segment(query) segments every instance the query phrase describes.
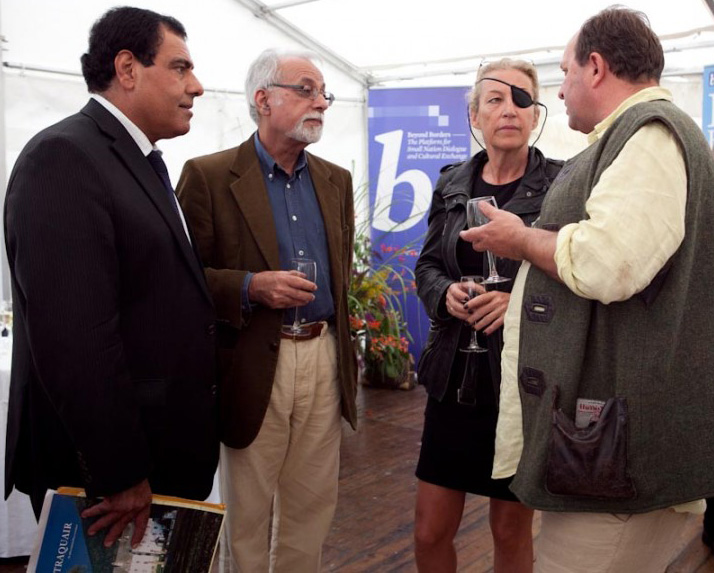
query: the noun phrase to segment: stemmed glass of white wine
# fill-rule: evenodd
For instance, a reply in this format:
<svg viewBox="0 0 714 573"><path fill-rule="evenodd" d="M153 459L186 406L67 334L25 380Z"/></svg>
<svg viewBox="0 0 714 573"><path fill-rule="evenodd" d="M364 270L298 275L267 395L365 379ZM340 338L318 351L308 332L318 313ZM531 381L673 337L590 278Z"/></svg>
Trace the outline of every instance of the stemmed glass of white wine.
<svg viewBox="0 0 714 573"><path fill-rule="evenodd" d="M291 270L295 270L303 274L305 279L316 283L316 261L305 258L295 258L291 260ZM298 338L304 337L310 334L309 330L301 326L299 318L299 311L300 307L296 306L294 314L294 320L292 325L283 325L282 332L291 336Z"/></svg>
<svg viewBox="0 0 714 573"><path fill-rule="evenodd" d="M461 283L466 289L466 290L470 300L479 295L476 289L476 285L480 285L484 280L482 276L469 275L469 276L461 276ZM489 350L479 345L477 339L477 331L472 327L471 336L469 345L459 351L470 353L471 352L481 353Z"/></svg>
<svg viewBox="0 0 714 573"><path fill-rule="evenodd" d="M1 302L0 309L0 321L1 325L0 327L2 331L2 336L7 336L12 335L12 324L13 320L12 301L6 300Z"/></svg>
<svg viewBox="0 0 714 573"><path fill-rule="evenodd" d="M491 196L484 196L471 199L467 202L467 223L470 228L480 226L489 222L488 217L482 213L479 206L482 201L488 202L493 206L497 208L495 197ZM497 271L494 254L490 251L486 251L489 265L489 276L482 282L485 284L492 284L506 282L512 279L500 276Z"/></svg>

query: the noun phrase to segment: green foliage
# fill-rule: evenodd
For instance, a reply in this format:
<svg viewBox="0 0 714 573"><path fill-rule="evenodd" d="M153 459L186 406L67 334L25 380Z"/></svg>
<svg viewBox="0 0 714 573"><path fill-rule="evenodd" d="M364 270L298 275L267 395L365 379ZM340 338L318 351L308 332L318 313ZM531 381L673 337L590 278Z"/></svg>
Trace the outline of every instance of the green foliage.
<svg viewBox="0 0 714 573"><path fill-rule="evenodd" d="M353 268L348 298L351 332L357 343L357 352L366 372L378 372L384 377L394 380L404 373L409 363L409 335L402 311L408 293L415 290L413 271L405 264L408 245L398 249L382 245L379 250L373 249L369 234L369 222L357 227L355 240Z"/></svg>

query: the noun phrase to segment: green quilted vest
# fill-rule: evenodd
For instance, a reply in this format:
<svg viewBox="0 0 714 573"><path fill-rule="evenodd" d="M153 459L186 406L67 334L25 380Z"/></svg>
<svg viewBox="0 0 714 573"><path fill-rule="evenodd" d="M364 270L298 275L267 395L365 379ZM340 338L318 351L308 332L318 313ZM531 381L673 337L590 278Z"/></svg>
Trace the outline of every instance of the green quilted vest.
<svg viewBox="0 0 714 573"><path fill-rule="evenodd" d="M645 290L626 301L604 304L582 298L532 266L526 279L521 324L519 384L523 410L524 451L511 488L525 504L542 510L640 513L714 495L714 237L714 160L698 126L672 103L660 100L636 105L624 112L598 141L567 163L545 197L537 227L555 229L586 218L585 204L593 187L633 134L646 123L659 120L672 131L683 149L688 177L685 240L664 269ZM628 410L627 437L627 471L637 493L625 499L550 494L544 485L555 386L559 388L558 406L572 419L577 397L605 400L614 397L625 398Z"/></svg>

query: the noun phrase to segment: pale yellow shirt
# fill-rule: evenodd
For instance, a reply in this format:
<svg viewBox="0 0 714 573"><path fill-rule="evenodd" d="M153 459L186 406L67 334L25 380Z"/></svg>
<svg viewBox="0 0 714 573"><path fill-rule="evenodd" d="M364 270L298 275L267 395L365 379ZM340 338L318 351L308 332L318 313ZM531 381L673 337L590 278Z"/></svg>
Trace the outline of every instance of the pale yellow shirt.
<svg viewBox="0 0 714 573"><path fill-rule="evenodd" d="M687 180L683 155L672 133L660 123L652 123L641 128L631 137L615 160L603 173L584 206L589 218L563 227L558 233L555 260L559 276L566 286L579 296L606 304L626 300L646 287L678 248L684 237ZM514 476L522 453L523 443L522 415L517 373L523 288L531 264L524 261L514 282L511 298L505 319L499 418L497 425L493 477L499 479ZM670 92L660 87L651 87L640 91L627 99L588 135L589 144L595 143L625 110L638 103L660 99L673 100ZM703 501L675 508L697 512L704 511Z"/></svg>

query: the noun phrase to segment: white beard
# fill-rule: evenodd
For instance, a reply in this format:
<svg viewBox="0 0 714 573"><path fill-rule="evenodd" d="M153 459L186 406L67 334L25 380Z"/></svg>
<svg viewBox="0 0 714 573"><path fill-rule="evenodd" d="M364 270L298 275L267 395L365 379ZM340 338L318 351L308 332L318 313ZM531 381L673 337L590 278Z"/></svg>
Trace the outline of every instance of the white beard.
<svg viewBox="0 0 714 573"><path fill-rule="evenodd" d="M305 121L311 119L318 119L324 122L324 114L317 112L308 112L298 121L294 128L289 131L286 135L294 140L310 144L318 142L321 138L323 125L322 123L314 126L310 125L306 125Z"/></svg>

